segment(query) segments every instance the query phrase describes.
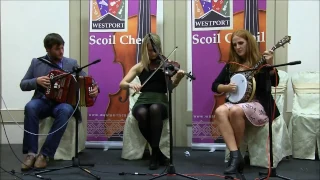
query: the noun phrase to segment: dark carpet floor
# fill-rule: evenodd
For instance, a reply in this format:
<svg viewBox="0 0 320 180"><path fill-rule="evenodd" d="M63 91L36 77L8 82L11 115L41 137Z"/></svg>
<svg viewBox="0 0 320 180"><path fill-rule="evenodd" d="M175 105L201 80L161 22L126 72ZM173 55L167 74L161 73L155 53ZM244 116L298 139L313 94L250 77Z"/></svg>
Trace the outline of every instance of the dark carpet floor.
<svg viewBox="0 0 320 180"><path fill-rule="evenodd" d="M104 151L101 149L88 149L79 155L79 158L82 163L94 163L95 167L87 167L88 170L106 180L140 180L149 179L155 176L150 175L131 175L135 172L148 174L150 173L157 174L162 173L165 169L165 167L161 167L160 169L153 171L148 170L148 157L141 160L133 161L128 161L121 159L121 150L112 150ZM223 175L224 165L224 151L218 151L211 153L207 151L193 151L189 148L174 148L173 153L173 163L177 173L189 174L194 177L205 180L209 179L213 180L224 179ZM278 165L277 172L280 175L288 177L294 180L320 180L319 161L290 159L291 160L284 160ZM0 179L3 180L19 179L7 173L4 170L11 171L16 171L15 175L16 175L25 180L37 179L34 175L22 175L20 170L21 164L14 155L8 145L1 145L0 150L1 154L0 158L2 170L0 170ZM53 180L70 180L95 179L83 171L77 168L71 168L43 174L42 177L49 178ZM244 175L247 180L254 180L259 177L259 171L266 171L267 169L254 167L247 165L244 171ZM72 161L50 161L48 168L56 168L71 165ZM21 161L22 159L21 150L22 146L20 145L13 145L13 150ZM187 178L176 176L165 176L157 179L185 179ZM192 156L186 157L184 154L185 151L189 151ZM125 175L118 175L124 171ZM271 179L279 179L277 178L268 178ZM34 172L30 172L29 173L34 174Z"/></svg>

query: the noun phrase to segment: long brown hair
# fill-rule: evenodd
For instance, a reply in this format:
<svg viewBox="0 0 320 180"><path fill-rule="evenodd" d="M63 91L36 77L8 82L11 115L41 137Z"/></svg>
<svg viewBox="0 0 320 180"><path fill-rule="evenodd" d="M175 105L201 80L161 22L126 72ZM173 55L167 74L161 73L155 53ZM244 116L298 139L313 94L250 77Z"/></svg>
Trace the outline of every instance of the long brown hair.
<svg viewBox="0 0 320 180"><path fill-rule="evenodd" d="M245 56L246 56L244 61L248 63L249 67L251 67L255 65L261 58L262 57L258 47L257 42L253 36L249 31L243 29L241 30L234 31L231 37L231 41L232 41L233 37L236 36L240 37L246 40L247 42L246 50ZM230 44L229 61L230 62L234 62L239 63L243 62L243 60L241 60L241 58L235 51L233 43L231 42ZM230 65L230 69L232 72L237 71L240 65L232 63Z"/></svg>
<svg viewBox="0 0 320 180"><path fill-rule="evenodd" d="M148 66L150 63L149 57L148 54L148 50L147 46L151 41L148 33L143 39L142 45L141 48L141 57L140 61L144 69L149 70L148 67ZM157 34L150 33L157 49L158 49L160 54L162 54L162 46L160 38Z"/></svg>

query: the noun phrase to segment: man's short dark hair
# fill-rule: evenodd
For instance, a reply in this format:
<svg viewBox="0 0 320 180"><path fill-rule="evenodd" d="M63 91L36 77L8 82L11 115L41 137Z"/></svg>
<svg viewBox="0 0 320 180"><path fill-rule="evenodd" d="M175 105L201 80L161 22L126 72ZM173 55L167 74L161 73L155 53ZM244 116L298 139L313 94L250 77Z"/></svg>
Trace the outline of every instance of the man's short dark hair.
<svg viewBox="0 0 320 180"><path fill-rule="evenodd" d="M63 39L59 34L55 33L51 33L47 35L44 39L44 46L46 49L50 49L54 46L56 45L61 46L59 45L64 45L64 43L65 43Z"/></svg>

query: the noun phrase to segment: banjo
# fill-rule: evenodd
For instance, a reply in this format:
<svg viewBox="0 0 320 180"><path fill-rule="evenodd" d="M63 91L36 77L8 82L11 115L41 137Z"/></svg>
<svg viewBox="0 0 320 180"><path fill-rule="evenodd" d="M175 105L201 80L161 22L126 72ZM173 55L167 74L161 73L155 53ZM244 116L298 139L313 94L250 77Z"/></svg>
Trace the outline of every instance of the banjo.
<svg viewBox="0 0 320 180"><path fill-rule="evenodd" d="M238 73L232 76L230 80L230 82L236 84L237 88L235 92L230 92L226 94L227 99L232 103L236 104L239 103L249 102L253 99L256 89L256 82L254 76L255 75L254 71L248 71L246 72ZM277 44L273 46L271 50L273 51L291 41L291 36L286 36L280 40ZM253 68L254 69L258 68L261 65L266 62L264 55L261 59Z"/></svg>

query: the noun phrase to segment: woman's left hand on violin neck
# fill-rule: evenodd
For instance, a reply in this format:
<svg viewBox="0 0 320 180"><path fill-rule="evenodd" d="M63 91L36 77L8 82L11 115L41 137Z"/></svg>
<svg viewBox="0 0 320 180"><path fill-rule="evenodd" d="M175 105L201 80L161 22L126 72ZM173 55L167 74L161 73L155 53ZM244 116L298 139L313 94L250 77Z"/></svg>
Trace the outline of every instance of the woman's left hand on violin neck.
<svg viewBox="0 0 320 180"><path fill-rule="evenodd" d="M180 70L177 71L177 73L176 78L180 80L185 76L185 72L184 71L180 69Z"/></svg>
<svg viewBox="0 0 320 180"><path fill-rule="evenodd" d="M176 74L174 79L173 80L173 86L175 87L179 85L177 84L179 84L181 80L185 75L183 70L178 70Z"/></svg>
<svg viewBox="0 0 320 180"><path fill-rule="evenodd" d="M180 69L180 70L177 71L176 78L180 80L185 76L185 71L184 71ZM169 59L168 60L169 63L173 62L175 62Z"/></svg>

